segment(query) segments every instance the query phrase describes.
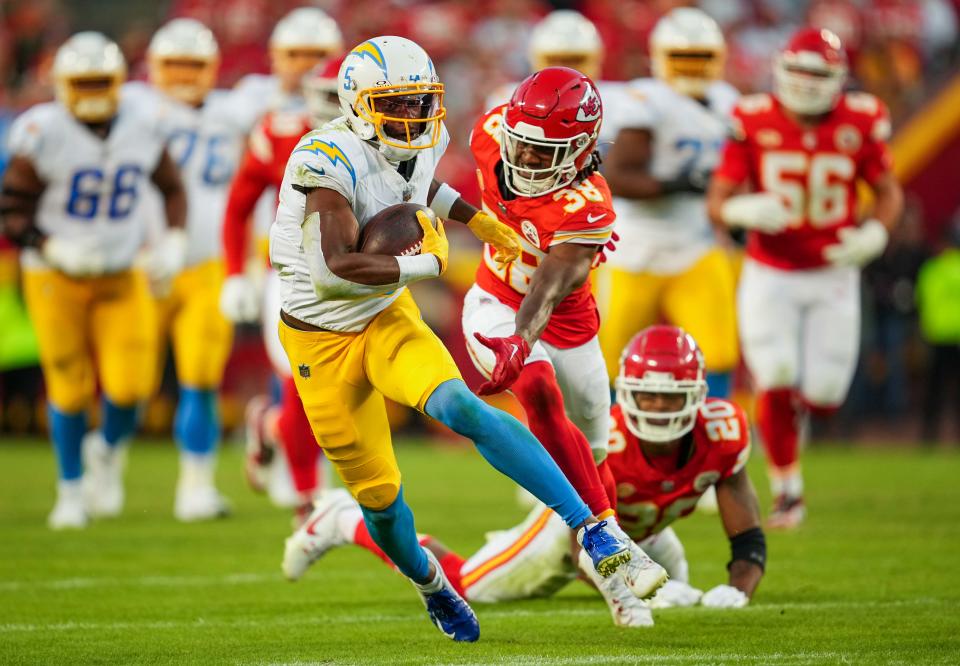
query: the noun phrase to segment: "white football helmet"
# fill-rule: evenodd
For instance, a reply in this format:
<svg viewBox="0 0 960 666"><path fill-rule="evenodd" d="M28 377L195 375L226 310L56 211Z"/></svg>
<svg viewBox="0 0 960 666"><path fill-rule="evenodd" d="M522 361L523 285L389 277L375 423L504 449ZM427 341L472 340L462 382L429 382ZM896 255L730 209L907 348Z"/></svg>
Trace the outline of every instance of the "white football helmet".
<svg viewBox="0 0 960 666"><path fill-rule="evenodd" d="M354 132L363 140L377 140L381 152L391 161L412 159L418 150L434 147L440 141L442 121L446 113L443 103L444 88L427 53L413 41L398 36L383 36L370 39L354 47L346 56L340 68L338 93L342 112Z"/></svg>
<svg viewBox="0 0 960 666"><path fill-rule="evenodd" d="M219 47L213 34L202 22L189 18L176 18L159 29L152 38L147 51L148 71L151 83L159 89L186 104L199 105L215 85L219 66Z"/></svg>
<svg viewBox="0 0 960 666"><path fill-rule="evenodd" d="M321 9L313 7L301 7L291 11L278 22L271 34L269 45L273 73L296 83L313 67L324 62L328 58L341 52L343 48L341 31L334 20Z"/></svg>
<svg viewBox="0 0 960 666"><path fill-rule="evenodd" d="M688 7L681 7L673 10L659 20L650 36L650 47L654 75L667 83L679 93L693 97L702 98L706 93L708 86L723 75L726 53L725 41L722 32L716 22L702 10Z"/></svg>
<svg viewBox="0 0 960 666"><path fill-rule="evenodd" d="M69 109L71 114L82 122L91 123L105 122L115 115L119 102L120 88L126 77L127 70L125 59L117 44L98 32L87 31L74 34L57 50L52 70L57 100Z"/></svg>
<svg viewBox="0 0 960 666"><path fill-rule="evenodd" d="M528 48L528 57L533 71L538 71L551 66L563 66L575 69L595 80L599 79L603 55L603 44L595 25L580 13L572 10L556 10L546 16L533 29Z"/></svg>

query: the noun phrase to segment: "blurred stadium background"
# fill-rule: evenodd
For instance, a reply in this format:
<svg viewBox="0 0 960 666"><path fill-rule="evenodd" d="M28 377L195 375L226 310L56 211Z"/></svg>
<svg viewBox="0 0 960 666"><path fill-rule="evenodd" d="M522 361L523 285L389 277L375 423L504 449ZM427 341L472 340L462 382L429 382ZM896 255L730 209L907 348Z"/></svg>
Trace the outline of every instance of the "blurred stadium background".
<svg viewBox="0 0 960 666"><path fill-rule="evenodd" d="M889 105L894 119L896 172L907 190L907 214L885 255L867 269L864 282L862 352L857 377L841 417L817 434L869 443L960 441L960 290L938 289L945 277L960 274L960 85L959 0L704 0L699 3L658 0L605 0L544 2L537 0L327 0L313 3L337 18L348 46L375 34L400 34L418 41L434 58L447 89L448 122L454 141L438 175L474 201L478 200L473 164L465 148L469 129L492 89L526 75L526 42L533 24L552 8L577 8L596 23L605 42L604 79L623 80L648 74L647 37L660 15L678 5L698 5L718 20L728 39L727 79L745 93L769 89L771 57L794 29L805 24L828 27L840 35L852 57L852 86L875 93ZM50 68L55 50L75 30L99 29L119 42L128 60L132 79L145 79L144 53L153 30L173 16L191 16L204 22L216 32L223 55L219 84L227 87L249 72L268 72L266 40L277 19L304 0L124 0L3 0L0 4L0 146L16 113L53 96ZM0 241L0 434L40 432L44 427L43 390L32 333L19 297L16 252ZM460 297L472 281L479 248L466 233L444 282L422 283L418 300L425 316L454 351L464 372L474 372L464 352L459 323ZM266 390L269 372L256 327L239 334L222 393L226 427L239 428L246 397ZM146 429L161 434L169 428L176 384L167 380L163 393L147 410ZM398 424L413 418L408 414L397 414ZM6 159L0 147L0 174Z"/></svg>

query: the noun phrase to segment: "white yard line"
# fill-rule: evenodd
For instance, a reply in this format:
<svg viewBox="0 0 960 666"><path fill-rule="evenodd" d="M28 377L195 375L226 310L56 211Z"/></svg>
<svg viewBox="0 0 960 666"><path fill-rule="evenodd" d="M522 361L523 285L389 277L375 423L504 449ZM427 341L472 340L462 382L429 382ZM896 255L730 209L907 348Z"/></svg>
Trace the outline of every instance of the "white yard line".
<svg viewBox="0 0 960 666"><path fill-rule="evenodd" d="M410 613L393 615L371 614L312 615L305 617L257 617L253 618L177 620L163 621L89 622L15 623L0 624L0 634L42 632L101 631L148 629L199 629L211 627L228 627L235 628L273 626L278 627L309 626L323 626L368 623L393 623L420 622L422 618L420 612L413 612L413 604ZM740 610L720 611L704 609L684 609L688 611L702 613L721 612L734 614L752 611L801 610L816 610L943 605L953 603L946 600L926 598L889 602L872 601L862 602L837 602L782 604L757 604ZM577 609L544 607L538 610L517 609L497 610L493 607L478 605L480 618L506 618L540 616L607 616L608 610L598 603L588 608Z"/></svg>

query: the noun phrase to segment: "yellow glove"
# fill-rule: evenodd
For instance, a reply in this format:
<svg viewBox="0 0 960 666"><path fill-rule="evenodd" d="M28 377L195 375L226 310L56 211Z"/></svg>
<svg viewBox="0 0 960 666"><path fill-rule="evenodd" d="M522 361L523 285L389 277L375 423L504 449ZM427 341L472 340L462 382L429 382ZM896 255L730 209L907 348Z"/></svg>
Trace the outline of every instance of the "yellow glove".
<svg viewBox="0 0 960 666"><path fill-rule="evenodd" d="M447 266L449 247L442 221L437 217L435 229L429 216L424 211L417 211L416 216L423 230L423 236L421 248L421 254L433 254L439 262L441 276L445 271Z"/></svg>
<svg viewBox="0 0 960 666"><path fill-rule="evenodd" d="M511 263L520 256L521 248L519 237L512 229L484 211L478 211L466 225L478 239L489 244L495 248L494 260L502 266Z"/></svg>

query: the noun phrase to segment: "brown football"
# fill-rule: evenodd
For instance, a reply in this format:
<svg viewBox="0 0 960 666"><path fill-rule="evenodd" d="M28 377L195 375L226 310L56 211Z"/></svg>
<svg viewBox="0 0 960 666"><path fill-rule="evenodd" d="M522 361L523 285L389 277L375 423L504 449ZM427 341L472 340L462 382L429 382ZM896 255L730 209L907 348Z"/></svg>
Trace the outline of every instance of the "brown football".
<svg viewBox="0 0 960 666"><path fill-rule="evenodd" d="M420 253L423 231L416 217L416 211L423 210L429 216L435 228L437 223L436 215L429 207L410 203L403 203L388 207L370 219L360 231L359 244L359 251L365 253L399 256L412 256Z"/></svg>

